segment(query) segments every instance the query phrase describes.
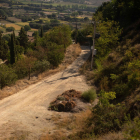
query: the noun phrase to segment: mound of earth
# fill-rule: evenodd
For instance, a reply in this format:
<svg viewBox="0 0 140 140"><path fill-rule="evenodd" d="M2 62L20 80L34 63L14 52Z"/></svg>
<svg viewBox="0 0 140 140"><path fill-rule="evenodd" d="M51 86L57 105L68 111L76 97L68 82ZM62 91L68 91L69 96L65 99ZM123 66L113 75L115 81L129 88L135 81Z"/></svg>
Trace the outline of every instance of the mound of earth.
<svg viewBox="0 0 140 140"><path fill-rule="evenodd" d="M50 103L49 111L50 110L60 111L64 111L66 112L70 111L76 106L76 102L77 98L80 99L82 94L82 92L74 90L75 89L71 89L71 90L66 91L60 95L58 95L56 99Z"/></svg>

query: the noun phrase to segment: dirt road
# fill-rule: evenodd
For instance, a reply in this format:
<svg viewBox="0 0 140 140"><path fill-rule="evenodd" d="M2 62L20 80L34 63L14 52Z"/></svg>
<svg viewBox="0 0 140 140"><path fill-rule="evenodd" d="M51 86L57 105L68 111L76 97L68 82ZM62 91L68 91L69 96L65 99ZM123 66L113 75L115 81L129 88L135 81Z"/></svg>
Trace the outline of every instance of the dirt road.
<svg viewBox="0 0 140 140"><path fill-rule="evenodd" d="M62 72L60 72L47 78L36 84L30 86L24 90L21 91L15 94L0 101L0 140L7 138L18 137L22 137L19 139L26 139L35 140L39 139L40 135L49 131L54 127L53 123L51 122L51 118L58 115L59 113L58 112L50 111L48 110L49 104L50 102L56 98L56 96L60 94L66 90L73 89L75 89L81 91L87 90L89 88L85 81L84 77L79 74L78 71L79 67L82 66L85 61L89 56L90 52L89 48L83 46L81 55L66 69ZM63 113L63 115L69 114L67 113Z"/></svg>

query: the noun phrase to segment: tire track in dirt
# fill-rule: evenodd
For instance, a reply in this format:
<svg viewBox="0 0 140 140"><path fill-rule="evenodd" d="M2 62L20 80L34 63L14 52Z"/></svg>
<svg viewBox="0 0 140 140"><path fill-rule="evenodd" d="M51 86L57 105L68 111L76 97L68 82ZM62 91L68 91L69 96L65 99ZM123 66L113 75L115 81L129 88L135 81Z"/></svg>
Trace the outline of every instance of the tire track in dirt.
<svg viewBox="0 0 140 140"><path fill-rule="evenodd" d="M21 135L21 134L26 135L26 140L34 140L38 139L41 134L46 132L54 128L54 124L50 121L52 116L55 116L61 113L57 112L51 111L48 110L49 104L50 102L56 98L56 96L60 94L66 90L73 89L83 91L88 89L89 87L86 83L84 77L80 75L78 71L80 66L82 66L89 56L90 55L90 51L89 47L82 46L82 51L80 56L65 70L49 77L48 77L40 82L30 86L27 88L19 92L0 101L0 140L6 138L13 137ZM64 113L61 115L66 115L69 113ZM24 134L28 132L30 134Z"/></svg>

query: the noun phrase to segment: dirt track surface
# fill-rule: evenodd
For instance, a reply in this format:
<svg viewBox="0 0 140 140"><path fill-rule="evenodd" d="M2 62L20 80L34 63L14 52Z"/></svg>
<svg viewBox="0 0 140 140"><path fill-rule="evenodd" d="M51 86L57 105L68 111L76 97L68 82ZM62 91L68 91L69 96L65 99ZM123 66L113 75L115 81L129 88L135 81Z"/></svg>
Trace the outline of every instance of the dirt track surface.
<svg viewBox="0 0 140 140"><path fill-rule="evenodd" d="M51 76L46 78L40 82L30 86L27 88L19 92L0 101L0 140L2 140L6 138L19 137L21 138L19 139L33 140L37 140L44 132L44 134L52 129L53 129L54 126L51 120L53 116L56 116L60 114L59 112L49 111L48 108L51 101L53 100L60 94L67 90L72 89L83 91L87 90L89 88L83 76L81 76L78 72L79 67L81 67L85 61L89 57L90 53L89 47L84 47L83 45L81 55L66 69L63 71ZM69 113L63 113L63 116L67 115Z"/></svg>

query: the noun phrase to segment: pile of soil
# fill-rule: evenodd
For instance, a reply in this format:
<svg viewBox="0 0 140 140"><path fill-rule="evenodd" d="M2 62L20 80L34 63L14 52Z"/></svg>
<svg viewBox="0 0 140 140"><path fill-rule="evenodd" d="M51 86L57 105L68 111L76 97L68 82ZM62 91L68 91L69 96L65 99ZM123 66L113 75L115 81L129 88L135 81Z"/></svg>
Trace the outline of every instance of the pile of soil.
<svg viewBox="0 0 140 140"><path fill-rule="evenodd" d="M62 111L66 112L70 111L76 106L76 102L75 102L78 97L80 100L82 93L82 92L74 90L75 89L71 89L71 90L66 91L60 95L58 95L56 99L50 103L50 105L49 110Z"/></svg>

